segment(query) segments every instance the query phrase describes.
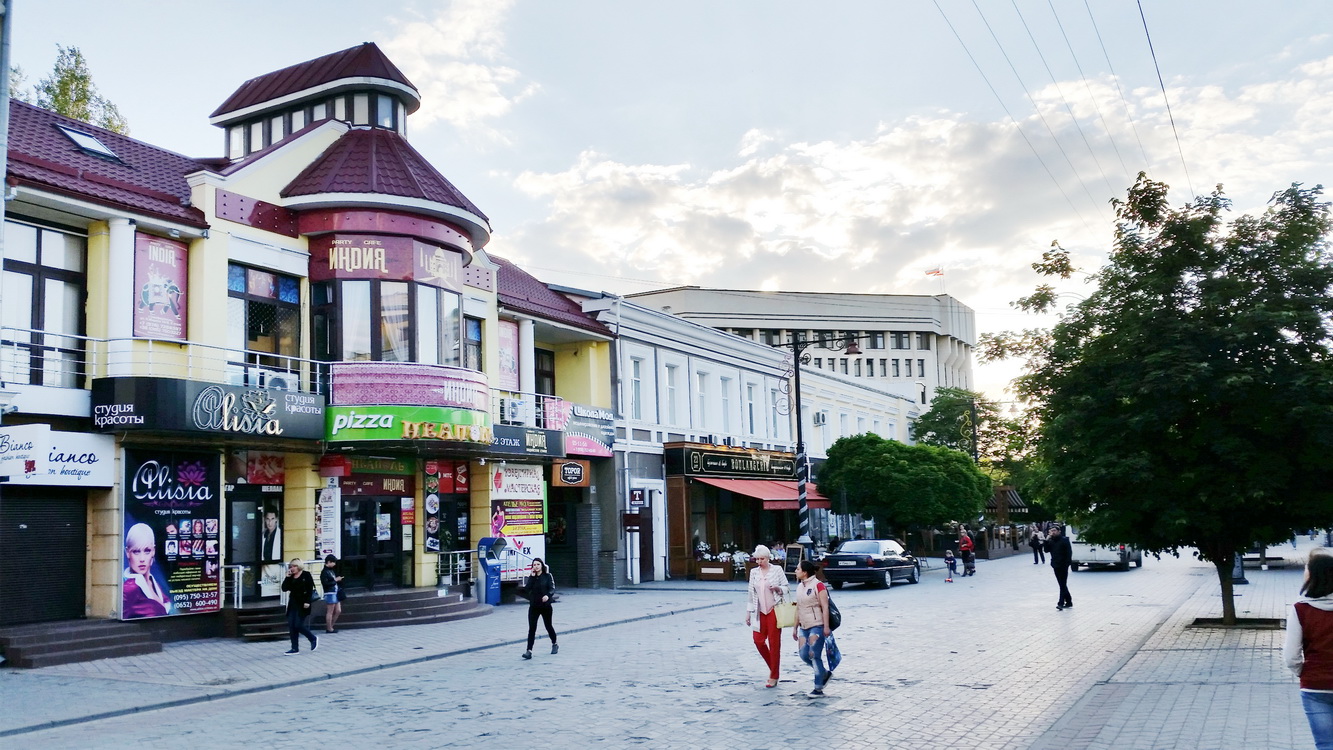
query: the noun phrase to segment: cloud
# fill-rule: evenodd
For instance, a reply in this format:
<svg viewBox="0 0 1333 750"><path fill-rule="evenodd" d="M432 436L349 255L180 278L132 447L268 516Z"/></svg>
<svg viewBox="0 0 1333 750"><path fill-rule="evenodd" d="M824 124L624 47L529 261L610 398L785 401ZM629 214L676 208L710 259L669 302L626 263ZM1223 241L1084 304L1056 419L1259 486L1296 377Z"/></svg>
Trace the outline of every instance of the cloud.
<svg viewBox="0 0 1333 750"><path fill-rule="evenodd" d="M1144 169L1137 139L1158 162L1149 175L1173 183L1174 203L1189 199L1175 142L1159 90L1147 88L1132 93L1136 137L1112 80L1064 85L1107 178L1104 182L1061 100L1037 98L1066 151L1062 157L1034 114L1020 124L1056 178L1053 182L1011 121L981 121L962 112L942 111L879 124L860 138L783 142L776 133L752 129L740 135L736 152L727 164L634 164L588 150L562 171L520 173L513 182L522 193L548 206L545 218L494 238L505 257L532 263L549 281L625 291L679 284L725 287L920 294L947 292L976 309L981 332L1042 324L1011 310L1008 302L1029 293L1038 280L1029 265L1057 239L1087 271L1097 270L1111 244L1113 215L1107 199L1123 196L1131 181L1110 146L1113 138L1131 173ZM1240 212L1259 211L1270 194L1315 169L1327 169L1333 159L1333 133L1310 125L1333 114L1333 59L1293 66L1286 79L1236 88L1177 82L1171 87L1172 107L1196 191L1205 192L1220 181ZM944 286L923 272L937 265L945 269ZM1098 109L1109 118L1105 125L1094 120ZM995 393L1003 383L980 383ZM566 277L547 270L569 268Z"/></svg>
<svg viewBox="0 0 1333 750"><path fill-rule="evenodd" d="M422 92L422 107L412 118L413 127L426 127L443 121L478 143L506 143L508 138L492 123L511 112L516 104L537 91L536 83L525 81L521 73L505 64L503 27L514 0L452 0L431 16L397 21L395 34L385 43L386 52Z"/></svg>

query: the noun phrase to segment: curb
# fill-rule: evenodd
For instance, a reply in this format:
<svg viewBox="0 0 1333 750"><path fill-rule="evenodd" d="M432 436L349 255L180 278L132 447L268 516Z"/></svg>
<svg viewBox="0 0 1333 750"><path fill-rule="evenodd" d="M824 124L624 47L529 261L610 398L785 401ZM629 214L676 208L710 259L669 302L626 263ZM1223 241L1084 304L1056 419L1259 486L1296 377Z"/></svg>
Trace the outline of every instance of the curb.
<svg viewBox="0 0 1333 750"><path fill-rule="evenodd" d="M211 701L307 685L311 683L364 674L428 662L479 651L526 644L526 638L522 638L416 657L382 664L311 676L282 682L223 691L204 695L109 711L9 729L0 730L0 737L8 737L159 710L186 706ZM734 602L727 601L628 618L570 629L563 633L577 633L677 615L724 606L733 606Z"/></svg>

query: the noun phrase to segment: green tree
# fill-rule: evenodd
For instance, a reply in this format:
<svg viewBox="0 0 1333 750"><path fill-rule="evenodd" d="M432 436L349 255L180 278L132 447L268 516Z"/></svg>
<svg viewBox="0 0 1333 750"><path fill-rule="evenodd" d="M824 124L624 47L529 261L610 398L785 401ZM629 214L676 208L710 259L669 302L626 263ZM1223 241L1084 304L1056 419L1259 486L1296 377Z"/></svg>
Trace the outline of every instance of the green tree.
<svg viewBox="0 0 1333 750"><path fill-rule="evenodd" d="M78 48L57 45L58 55L52 73L39 81L35 88L37 106L122 134L129 134L128 124L115 105L99 94L86 60Z"/></svg>
<svg viewBox="0 0 1333 750"><path fill-rule="evenodd" d="M929 445L907 445L868 433L838 439L829 449L827 459L819 473L818 491L829 497L837 497L845 491L850 511L877 518L890 528L931 525L976 517L993 491L992 481L976 467L967 455L958 451Z"/></svg>
<svg viewBox="0 0 1333 750"><path fill-rule="evenodd" d="M1085 301L1070 307L1046 337L1032 331L983 341L983 356L1026 356L1028 369L1015 388L1033 403L1040 427L1036 447L1047 503L1065 518L1081 523L1085 538L1102 543L1132 543L1151 553L1176 553L1188 546L1216 567L1222 594L1224 623L1236 622L1231 579L1234 556L1254 542L1273 543L1288 538L1294 529L1328 524L1333 512L1333 356L1333 263L1327 242L1333 225L1321 188L1292 187L1276 194L1265 214L1222 221L1229 204L1219 189L1177 210L1168 206L1167 186L1140 175L1125 201L1116 201L1117 229L1108 263L1094 278L1098 287ZM1040 290L1022 303L1038 308L1055 300ZM1047 273L1066 276L1069 268L1049 267Z"/></svg>
<svg viewBox="0 0 1333 750"><path fill-rule="evenodd" d="M31 91L27 86L27 75L20 66L15 65L10 67L10 97L29 104L33 103L33 95Z"/></svg>

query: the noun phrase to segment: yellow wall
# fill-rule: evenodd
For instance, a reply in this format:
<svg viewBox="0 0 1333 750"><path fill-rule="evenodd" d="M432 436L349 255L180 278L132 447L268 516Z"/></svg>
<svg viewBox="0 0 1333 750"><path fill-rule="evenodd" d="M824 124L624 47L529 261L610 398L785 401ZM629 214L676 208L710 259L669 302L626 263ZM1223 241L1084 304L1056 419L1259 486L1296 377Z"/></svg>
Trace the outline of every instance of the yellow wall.
<svg viewBox="0 0 1333 750"><path fill-rule="evenodd" d="M93 282L88 284L86 306L86 335L92 338L107 338L107 311L109 290L105 282L109 273L109 224L105 221L97 221L89 224L88 228L87 255L87 279Z"/></svg>
<svg viewBox="0 0 1333 750"><path fill-rule="evenodd" d="M123 569L125 565L121 511L118 489L92 490L88 495L88 518L89 552L86 556L86 616L93 618L114 618L119 616L121 600ZM123 454L117 450L116 465L117 476L123 476Z"/></svg>
<svg viewBox="0 0 1333 750"><path fill-rule="evenodd" d="M610 342L590 340L553 346L538 343L537 347L553 350L555 354L555 366L556 394L567 401L610 409L612 405L610 382Z"/></svg>
<svg viewBox="0 0 1333 750"><path fill-rule="evenodd" d="M318 474L318 457L310 454L287 453L284 458L285 476L282 528L283 553L286 558L316 559L317 555L315 544L315 504L319 489L323 486L324 481ZM318 576L319 571L315 570L313 575Z"/></svg>

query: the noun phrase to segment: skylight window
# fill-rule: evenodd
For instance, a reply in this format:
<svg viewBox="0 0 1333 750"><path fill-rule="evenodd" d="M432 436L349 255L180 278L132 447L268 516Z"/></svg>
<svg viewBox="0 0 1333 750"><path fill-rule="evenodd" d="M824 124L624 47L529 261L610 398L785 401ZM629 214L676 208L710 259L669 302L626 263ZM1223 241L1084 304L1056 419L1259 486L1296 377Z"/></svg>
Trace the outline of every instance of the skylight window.
<svg viewBox="0 0 1333 750"><path fill-rule="evenodd" d="M77 145L84 152L120 161L117 154L95 137L89 134L81 132L57 125L59 129Z"/></svg>

